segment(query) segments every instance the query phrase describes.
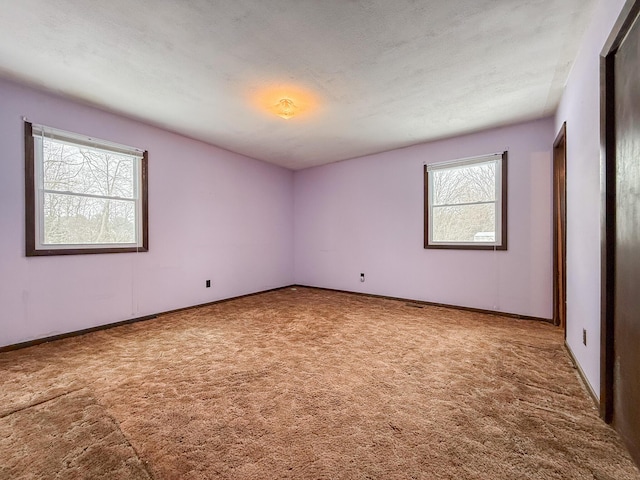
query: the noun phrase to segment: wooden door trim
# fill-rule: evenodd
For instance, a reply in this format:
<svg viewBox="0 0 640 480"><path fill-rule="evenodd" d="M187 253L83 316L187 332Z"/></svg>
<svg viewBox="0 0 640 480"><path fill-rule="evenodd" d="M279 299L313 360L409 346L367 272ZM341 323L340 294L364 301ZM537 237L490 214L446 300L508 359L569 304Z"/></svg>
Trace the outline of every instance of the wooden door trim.
<svg viewBox="0 0 640 480"><path fill-rule="evenodd" d="M566 122L564 122L553 144L553 263L553 321L555 326L560 326L564 329L566 338L566 161L567 157L566 153L567 149L566 136ZM564 202L565 210L562 221L563 225L562 231L558 233L559 209L559 204L561 199L559 195L564 196ZM559 257L557 245L560 240L562 241L562 258ZM560 166L558 163L557 154L560 149L563 156ZM560 180L562 177L562 185L558 192L557 185ZM558 238L561 233L562 239ZM558 279L561 274L562 280ZM561 273L558 271L562 267Z"/></svg>
<svg viewBox="0 0 640 480"><path fill-rule="evenodd" d="M600 415L609 424L613 418L614 341L615 235L616 215L615 136L615 119L614 58L622 42L632 26L640 10L640 0L627 0L605 44L600 56L600 143L601 153L600 158L601 186L601 344L600 367Z"/></svg>

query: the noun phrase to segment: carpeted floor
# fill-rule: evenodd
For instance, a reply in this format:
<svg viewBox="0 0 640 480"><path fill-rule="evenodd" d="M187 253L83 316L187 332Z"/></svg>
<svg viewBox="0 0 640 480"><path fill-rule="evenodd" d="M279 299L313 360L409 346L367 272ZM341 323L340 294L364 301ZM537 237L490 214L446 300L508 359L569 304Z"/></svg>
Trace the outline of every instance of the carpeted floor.
<svg viewBox="0 0 640 480"><path fill-rule="evenodd" d="M561 330L547 324L433 307L416 308L404 302L310 289L281 290L163 316L151 320L0 355L0 479L292 479L640 479L640 475L615 433L600 420L564 349Z"/></svg>

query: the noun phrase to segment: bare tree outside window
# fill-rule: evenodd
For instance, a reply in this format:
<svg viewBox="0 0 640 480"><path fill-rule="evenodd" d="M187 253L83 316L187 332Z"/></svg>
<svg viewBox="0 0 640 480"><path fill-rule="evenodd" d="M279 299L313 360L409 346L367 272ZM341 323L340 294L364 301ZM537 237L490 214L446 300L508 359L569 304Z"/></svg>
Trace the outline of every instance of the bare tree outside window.
<svg viewBox="0 0 640 480"><path fill-rule="evenodd" d="M507 160L504 154L433 165L426 168L425 181L427 204L425 215L425 248L436 246L474 246L480 244L491 246L499 246L502 242L502 237L507 233L502 231L502 191L503 169Z"/></svg>
<svg viewBox="0 0 640 480"><path fill-rule="evenodd" d="M25 122L26 250L26 256L59 255L95 253L143 252L148 250L147 152L138 149L52 128Z"/></svg>
<svg viewBox="0 0 640 480"><path fill-rule="evenodd" d="M135 243L136 232L135 223L135 159L128 156L115 154L104 151L89 149L50 140L45 138L43 142L44 220L43 244L90 244Z"/></svg>

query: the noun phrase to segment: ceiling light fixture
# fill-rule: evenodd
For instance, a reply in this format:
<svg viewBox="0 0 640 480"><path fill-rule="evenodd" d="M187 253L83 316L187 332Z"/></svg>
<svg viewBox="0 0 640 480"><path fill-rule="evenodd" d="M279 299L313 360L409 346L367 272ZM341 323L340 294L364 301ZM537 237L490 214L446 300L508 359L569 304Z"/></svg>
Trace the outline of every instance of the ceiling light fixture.
<svg viewBox="0 0 640 480"><path fill-rule="evenodd" d="M287 98L282 98L276 106L276 114L282 118L289 119L295 115L296 106L293 101Z"/></svg>

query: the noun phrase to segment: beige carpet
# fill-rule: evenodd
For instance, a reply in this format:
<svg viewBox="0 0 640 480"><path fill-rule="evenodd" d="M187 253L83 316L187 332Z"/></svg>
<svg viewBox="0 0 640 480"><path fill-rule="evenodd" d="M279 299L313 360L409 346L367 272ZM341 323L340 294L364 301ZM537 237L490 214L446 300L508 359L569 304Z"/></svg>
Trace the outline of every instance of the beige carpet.
<svg viewBox="0 0 640 480"><path fill-rule="evenodd" d="M432 307L417 308L398 301L301 288L281 290L168 315L153 320L0 355L0 479L107 478L208 479L640 479L640 475L614 432L601 422L564 349L561 331L548 324Z"/></svg>
<svg viewBox="0 0 640 480"><path fill-rule="evenodd" d="M150 479L134 450L118 428L114 420L105 414L103 408L85 391L74 391L0 417L0 449L2 461L0 465L0 478L7 479L29 478L40 479L76 479L80 478L107 479Z"/></svg>

